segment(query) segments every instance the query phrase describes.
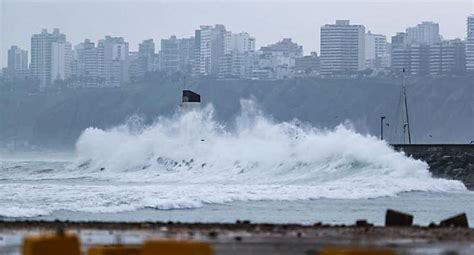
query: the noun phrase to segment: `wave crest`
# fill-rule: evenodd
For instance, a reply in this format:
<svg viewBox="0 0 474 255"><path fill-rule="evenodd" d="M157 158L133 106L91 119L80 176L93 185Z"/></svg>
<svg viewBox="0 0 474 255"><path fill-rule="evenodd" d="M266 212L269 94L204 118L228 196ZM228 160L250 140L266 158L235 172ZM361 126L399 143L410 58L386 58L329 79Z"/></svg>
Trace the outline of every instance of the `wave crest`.
<svg viewBox="0 0 474 255"><path fill-rule="evenodd" d="M406 157L403 153L395 151L386 143L372 136L359 134L348 125L341 125L332 130L321 130L296 120L289 122L276 122L262 113L253 101L242 100L242 113L234 119L234 125L225 125L214 120L212 105L201 110L179 113L170 118L160 117L151 126L145 126L136 116L123 125L107 130L87 128L77 141L77 160L69 166L33 162L26 165L14 166L6 165L0 174L8 183L0 185L0 200L6 201L3 216L33 216L63 210L97 213L107 213L138 210L145 208L167 209L200 207L206 204L246 201L275 200L283 201L306 200L325 198L342 199L360 199L393 196L403 192L414 191L444 192L465 191L464 185L458 181L439 179L432 177L425 162Z"/></svg>
<svg viewBox="0 0 474 255"><path fill-rule="evenodd" d="M137 180L155 181L161 183L210 183L230 185L249 184L266 184L322 186L326 185L334 186L336 190L345 189L349 186L353 189L361 188L386 189L390 187L399 187L394 193L410 190L436 190L446 182L458 189L459 183L432 178L425 162L406 157L403 153L394 151L389 145L373 136L359 134L347 125L340 125L333 130L320 130L295 120L290 122L277 122L265 117L252 100L241 100L242 110L233 127L226 126L213 119L213 106L207 106L203 109L177 114L170 118L161 117L151 126L139 128L123 125L106 131L94 128L86 129L78 141L77 150L80 162L89 162L86 168L92 171L102 170L110 178L119 179L123 176Z"/></svg>

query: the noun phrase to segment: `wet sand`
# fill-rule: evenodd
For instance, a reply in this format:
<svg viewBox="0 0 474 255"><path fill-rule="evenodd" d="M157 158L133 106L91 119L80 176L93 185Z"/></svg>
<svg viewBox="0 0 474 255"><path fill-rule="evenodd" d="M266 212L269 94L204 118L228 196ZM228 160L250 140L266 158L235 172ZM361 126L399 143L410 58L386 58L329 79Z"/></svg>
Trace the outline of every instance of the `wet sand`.
<svg viewBox="0 0 474 255"><path fill-rule="evenodd" d="M23 236L28 234L61 229L79 234L84 249L93 244L139 244L148 239L157 238L186 239L202 241L211 243L217 254L306 254L316 252L327 246L365 246L388 247L402 254L445 254L451 252L455 254L474 254L474 228L447 228L414 226L413 227L349 226L331 226L318 223L313 225L283 224L254 224L244 221L232 224L157 222L131 223L111 222L19 221L0 221L0 250L4 254L18 254Z"/></svg>

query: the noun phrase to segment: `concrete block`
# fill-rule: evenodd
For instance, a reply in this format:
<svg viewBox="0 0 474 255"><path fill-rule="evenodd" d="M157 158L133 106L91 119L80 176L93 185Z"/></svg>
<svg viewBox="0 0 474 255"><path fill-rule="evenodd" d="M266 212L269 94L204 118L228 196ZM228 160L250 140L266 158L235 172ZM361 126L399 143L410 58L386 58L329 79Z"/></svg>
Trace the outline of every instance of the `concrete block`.
<svg viewBox="0 0 474 255"><path fill-rule="evenodd" d="M187 241L169 240L149 240L144 243L143 248L143 255L158 255L156 254L165 255L212 255L213 251L212 247L207 243Z"/></svg>
<svg viewBox="0 0 474 255"><path fill-rule="evenodd" d="M468 222L467 217L465 213L463 213L446 219L440 222L440 226L443 227L463 227L468 228Z"/></svg>
<svg viewBox="0 0 474 255"><path fill-rule="evenodd" d="M412 226L413 222L413 216L409 214L389 209L388 209L386 213L385 222L385 226L389 227L390 226Z"/></svg>
<svg viewBox="0 0 474 255"><path fill-rule="evenodd" d="M80 255L80 244L78 239L76 235L70 234L63 234L59 235L55 234L45 234L43 235L27 236L24 240L22 248L22 254L25 255Z"/></svg>

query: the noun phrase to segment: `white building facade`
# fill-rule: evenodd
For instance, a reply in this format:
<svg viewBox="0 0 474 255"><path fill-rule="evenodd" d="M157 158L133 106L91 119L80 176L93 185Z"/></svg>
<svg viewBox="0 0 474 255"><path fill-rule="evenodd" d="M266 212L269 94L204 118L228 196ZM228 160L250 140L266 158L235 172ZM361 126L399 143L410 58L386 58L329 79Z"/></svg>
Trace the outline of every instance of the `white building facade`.
<svg viewBox="0 0 474 255"><path fill-rule="evenodd" d="M474 72L474 15L470 15L467 19L467 33L465 50L466 54L466 70L469 72Z"/></svg>
<svg viewBox="0 0 474 255"><path fill-rule="evenodd" d="M433 44L438 43L442 40L441 39L439 32L439 24L429 21L425 21L420 24L419 24L414 27L410 27L406 29L406 32L408 36L408 42L411 44L426 44L430 45Z"/></svg>
<svg viewBox="0 0 474 255"><path fill-rule="evenodd" d="M74 80L74 85L81 87L99 87L102 81L99 77L98 55L98 51L96 46L94 42L91 42L88 38L85 41L79 44L74 47L74 57L72 69L72 77Z"/></svg>
<svg viewBox="0 0 474 255"><path fill-rule="evenodd" d="M55 77L52 72L53 56L53 42L66 42L66 37L64 34L60 33L59 29L54 29L53 33L48 33L47 29L43 29L41 33L33 35L31 39L31 63L30 67L31 71L31 75L39 81L39 86L40 90L44 90L50 88L53 83L53 77ZM56 55L54 59L57 59Z"/></svg>
<svg viewBox="0 0 474 255"><path fill-rule="evenodd" d="M193 75L198 76L206 76L210 75L217 76L220 70L220 62L228 48L226 46L230 46L230 39L224 25L217 24L213 27L208 25L202 26L195 32L195 54L193 71Z"/></svg>
<svg viewBox="0 0 474 255"><path fill-rule="evenodd" d="M104 81L103 86L108 87L118 87L122 86L127 83L128 83L129 79L128 62L129 46L128 42L125 42L124 37L116 37L106 36L105 39L99 40L98 47L98 63L99 75Z"/></svg>
<svg viewBox="0 0 474 255"><path fill-rule="evenodd" d="M232 39L231 50L235 50L240 53L253 52L255 51L255 38L250 36L250 34L246 32L242 32L240 33L236 33L232 34L231 39Z"/></svg>
<svg viewBox="0 0 474 255"><path fill-rule="evenodd" d="M333 74L359 71L365 69L365 27L362 25L351 25L349 20L337 20L335 24L327 24L321 27L320 34L321 32L321 74Z"/></svg>
<svg viewBox="0 0 474 255"><path fill-rule="evenodd" d="M71 77L71 66L73 58L71 43L63 41L59 41L57 42L53 42L51 48L51 81L58 81L65 80Z"/></svg>
<svg viewBox="0 0 474 255"><path fill-rule="evenodd" d="M251 37L248 33L244 32L238 33L233 33L230 31L226 31L225 37L224 50L224 56L221 58L220 63L219 78L246 78L251 71L253 67L253 60L255 57L255 38Z"/></svg>
<svg viewBox="0 0 474 255"><path fill-rule="evenodd" d="M365 37L365 67L375 70L380 70L385 68L390 65L390 55L388 50L386 36L381 34L372 34L369 30Z"/></svg>

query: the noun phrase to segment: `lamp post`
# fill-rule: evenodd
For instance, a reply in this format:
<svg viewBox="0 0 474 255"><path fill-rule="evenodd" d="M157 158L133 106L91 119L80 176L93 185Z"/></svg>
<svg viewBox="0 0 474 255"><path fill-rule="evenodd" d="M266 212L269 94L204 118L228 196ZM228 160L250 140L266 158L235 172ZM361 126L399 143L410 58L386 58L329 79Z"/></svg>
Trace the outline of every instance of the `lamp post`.
<svg viewBox="0 0 474 255"><path fill-rule="evenodd" d="M380 119L380 139L383 140L384 140L384 134L383 136L384 132L383 134L384 128L384 121L386 117L385 116L381 116Z"/></svg>

